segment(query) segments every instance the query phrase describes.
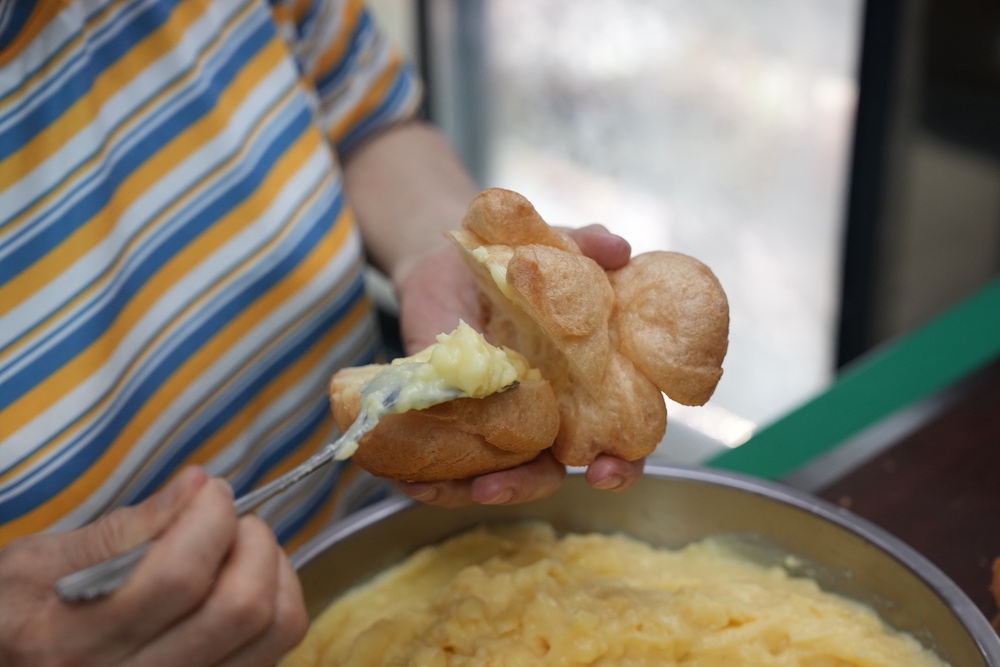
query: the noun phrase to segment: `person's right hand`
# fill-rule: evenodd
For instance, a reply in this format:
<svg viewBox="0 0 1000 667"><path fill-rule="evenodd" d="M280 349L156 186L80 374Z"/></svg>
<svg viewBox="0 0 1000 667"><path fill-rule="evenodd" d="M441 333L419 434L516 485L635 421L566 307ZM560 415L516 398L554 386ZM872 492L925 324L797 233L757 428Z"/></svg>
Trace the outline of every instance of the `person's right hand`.
<svg viewBox="0 0 1000 667"><path fill-rule="evenodd" d="M201 468L188 468L165 489L135 507L117 510L102 520L71 533L33 536L17 540L0 550L0 667L94 666L130 665L141 666L270 665L302 639L308 623L297 575L266 524L254 516L236 517L230 487L222 480L209 478ZM154 537L158 538L128 582L108 596L94 601L69 604L57 598L53 584L61 577Z"/></svg>

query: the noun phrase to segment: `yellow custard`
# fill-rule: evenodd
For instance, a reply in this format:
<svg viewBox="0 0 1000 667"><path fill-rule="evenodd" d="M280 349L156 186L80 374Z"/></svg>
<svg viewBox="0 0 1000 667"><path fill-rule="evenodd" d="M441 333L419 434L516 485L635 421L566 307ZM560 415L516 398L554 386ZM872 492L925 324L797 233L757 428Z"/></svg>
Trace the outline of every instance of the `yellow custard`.
<svg viewBox="0 0 1000 667"><path fill-rule="evenodd" d="M507 268L505 264L494 262L489 262L489 250L484 246L480 246L472 251L472 256L481 264L485 265L488 269L494 282L505 296L513 300L513 291L507 280L506 272Z"/></svg>
<svg viewBox="0 0 1000 667"><path fill-rule="evenodd" d="M354 385L346 390L361 393L361 411L357 419L338 442L335 460L348 459L357 449L359 439L373 428L383 416L425 408L457 398L483 398L508 388L517 381L541 379L540 371L530 367L526 359L512 349L495 347L465 322L460 321L459 326L450 334L439 334L436 342L415 355L397 359L387 365L372 365L350 369L356 379Z"/></svg>
<svg viewBox="0 0 1000 667"><path fill-rule="evenodd" d="M283 667L425 665L430 666L471 665L683 665L689 667L730 667L746 665L829 667L941 667L943 663L911 637L891 630L869 608L821 590L813 580L792 577L779 568L766 569L737 557L721 543L710 539L670 552L627 537L591 534L557 537L550 526L531 522L494 529L481 528L421 551L336 601L315 620L304 642L282 662Z"/></svg>
<svg viewBox="0 0 1000 667"><path fill-rule="evenodd" d="M497 392L517 381L531 377L539 378L538 371L530 368L525 358L513 350L493 346L485 340L484 336L461 320L458 326L452 333L437 335L437 342L414 355L394 361L394 365L413 361L426 363L415 374L401 397L401 403L410 403L408 396L416 396L446 389L457 389L469 397L481 398Z"/></svg>

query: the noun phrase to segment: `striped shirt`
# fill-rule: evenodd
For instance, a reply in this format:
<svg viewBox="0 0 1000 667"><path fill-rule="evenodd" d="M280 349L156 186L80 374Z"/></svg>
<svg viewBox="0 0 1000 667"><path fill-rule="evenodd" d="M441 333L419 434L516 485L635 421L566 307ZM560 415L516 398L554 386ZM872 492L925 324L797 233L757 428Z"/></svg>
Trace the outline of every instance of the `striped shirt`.
<svg viewBox="0 0 1000 667"><path fill-rule="evenodd" d="M337 156L386 125L413 114L420 92L412 70L378 32L363 2L348 0L0 0L0 546L23 534L72 529L151 494L183 466L197 463L230 480L237 495L292 468L334 436L325 386L335 368L369 362L378 348L377 332L363 286L361 242L344 195ZM280 540L292 549L331 517L337 494L359 493L360 476L350 466L335 468L270 504L265 512Z"/></svg>

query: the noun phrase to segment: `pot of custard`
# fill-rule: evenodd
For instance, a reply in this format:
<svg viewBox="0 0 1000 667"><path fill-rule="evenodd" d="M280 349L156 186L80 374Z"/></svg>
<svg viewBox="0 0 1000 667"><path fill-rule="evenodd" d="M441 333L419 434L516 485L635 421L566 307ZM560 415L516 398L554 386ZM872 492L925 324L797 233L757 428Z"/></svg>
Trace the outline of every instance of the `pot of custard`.
<svg viewBox="0 0 1000 667"><path fill-rule="evenodd" d="M790 487L732 473L699 468L648 464L643 479L629 491L617 494L591 489L581 474L571 472L558 492L546 499L514 506L472 506L448 509L424 505L403 497L393 497L334 524L291 556L300 577L310 615L314 619L345 593L365 584L421 549L483 526L529 521L549 524L558 535L595 533L628 536L658 548L677 550L706 539L722 540L734 553L766 568L780 568L791 578L813 580L821 589L872 609L890 628L908 634L945 663L960 667L1000 666L1000 638L968 596L923 556L891 535L846 510Z"/></svg>

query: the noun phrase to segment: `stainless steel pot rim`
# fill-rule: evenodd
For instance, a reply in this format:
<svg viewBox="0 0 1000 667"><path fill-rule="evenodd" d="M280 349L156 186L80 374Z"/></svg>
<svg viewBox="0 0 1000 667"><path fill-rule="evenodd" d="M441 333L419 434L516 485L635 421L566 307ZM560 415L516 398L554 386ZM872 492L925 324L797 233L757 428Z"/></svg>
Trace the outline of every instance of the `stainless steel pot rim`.
<svg viewBox="0 0 1000 667"><path fill-rule="evenodd" d="M695 466L660 464L647 464L644 475L648 478L665 479L720 485L761 496L801 509L852 532L890 555L924 581L953 611L966 627L991 665L1000 666L1000 638L985 617L967 595L936 566L909 545L872 523L847 510L798 489L779 483L732 472ZM386 518L420 503L410 498L396 495L377 503L333 524L325 531L305 544L291 556L292 563L298 570L331 545ZM582 475L583 470L570 470L570 475Z"/></svg>

